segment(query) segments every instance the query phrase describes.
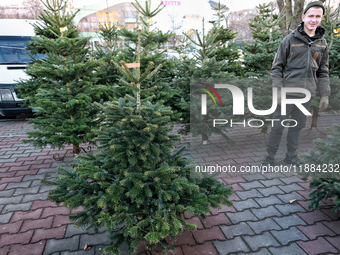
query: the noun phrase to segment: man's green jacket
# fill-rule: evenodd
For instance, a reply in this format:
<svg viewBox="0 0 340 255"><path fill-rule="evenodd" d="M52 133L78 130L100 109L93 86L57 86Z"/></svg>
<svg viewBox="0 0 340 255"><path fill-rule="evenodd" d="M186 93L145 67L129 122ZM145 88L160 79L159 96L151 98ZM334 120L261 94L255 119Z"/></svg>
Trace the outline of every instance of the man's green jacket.
<svg viewBox="0 0 340 255"><path fill-rule="evenodd" d="M281 43L274 59L271 71L271 76L273 83L273 87L296 87L309 89L313 98L315 96L318 89L321 96L330 95L329 78L329 56L327 43L323 36L325 31L320 25L316 30L316 38L310 38L303 30L303 23L300 23L299 28L284 38ZM287 95L301 97L305 97L305 95L300 93L287 93Z"/></svg>

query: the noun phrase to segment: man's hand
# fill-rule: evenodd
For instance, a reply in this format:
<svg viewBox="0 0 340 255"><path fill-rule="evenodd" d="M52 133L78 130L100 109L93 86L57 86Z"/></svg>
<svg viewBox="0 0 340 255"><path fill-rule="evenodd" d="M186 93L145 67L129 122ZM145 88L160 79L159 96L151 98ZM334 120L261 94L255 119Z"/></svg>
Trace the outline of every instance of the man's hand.
<svg viewBox="0 0 340 255"><path fill-rule="evenodd" d="M329 101L328 96L322 96L320 102L319 108L319 112L326 110L329 104Z"/></svg>

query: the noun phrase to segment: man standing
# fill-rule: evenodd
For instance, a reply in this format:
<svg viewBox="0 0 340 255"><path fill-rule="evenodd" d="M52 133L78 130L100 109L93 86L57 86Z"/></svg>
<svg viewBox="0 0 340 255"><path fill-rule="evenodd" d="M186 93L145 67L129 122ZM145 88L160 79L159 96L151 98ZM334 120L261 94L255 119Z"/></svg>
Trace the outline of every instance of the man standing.
<svg viewBox="0 0 340 255"><path fill-rule="evenodd" d="M280 122L285 119L294 119L298 125L289 127L287 138L287 153L283 162L298 166L304 163L297 157L298 140L301 129L305 127L306 121L306 117L295 104L287 104L286 109L286 115L281 115L281 87L295 87L308 89L313 97L316 96L317 89L320 92L321 98L319 109L321 111L325 110L328 106L328 98L330 94L328 61L329 63L328 47L324 37L325 29L319 26L324 16L325 9L322 2L318 1L313 1L307 5L302 16L302 21L296 30L283 39L276 54L271 71L271 75L273 86L278 88L278 104L277 108L273 114L273 119L278 119L281 121L276 121L272 127L267 146L268 155L261 164L264 165L272 165L274 162L274 158L279 146L284 128ZM300 98L306 96L300 93L287 93L287 98ZM309 107L311 100L302 105L307 109Z"/></svg>

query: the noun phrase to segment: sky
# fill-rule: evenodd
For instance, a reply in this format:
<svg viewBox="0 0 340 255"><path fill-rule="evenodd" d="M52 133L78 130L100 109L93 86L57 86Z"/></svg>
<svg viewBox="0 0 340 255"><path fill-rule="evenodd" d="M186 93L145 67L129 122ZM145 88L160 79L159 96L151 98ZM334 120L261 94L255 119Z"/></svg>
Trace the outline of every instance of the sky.
<svg viewBox="0 0 340 255"><path fill-rule="evenodd" d="M168 18L168 13L175 13L180 19L186 14L199 14L205 18L205 24L207 30L212 25L207 22L212 19L213 12L207 0L175 0L180 1L180 5L175 4L173 5L167 5L163 11L155 17L153 21L157 23L156 26L164 32L171 29L171 24L169 16ZM271 0L221 0L221 4L225 4L232 11L237 11L249 8L252 8L256 6L260 3L269 3ZM84 6L93 4L104 0L73 0L74 6L80 8ZM162 0L151 0L151 5L152 9L156 7ZM171 0L163 0L166 1L173 1ZM119 0L116 1L119 3Z"/></svg>
<svg viewBox="0 0 340 255"><path fill-rule="evenodd" d="M227 6L233 11L235 11L253 7L260 3L266 2L267 3L271 1L269 0L221 0L221 4L224 1ZM99 1L100 0L73 0L74 5L77 6L83 6L87 4L93 4ZM194 3L197 3L197 0L180 0L182 6L185 5L189 4L190 5L190 9L199 7L200 6ZM157 0L152 0L152 4L154 2L161 2ZM11 0L0 0L0 2L2 1L6 1L11 2Z"/></svg>
<svg viewBox="0 0 340 255"><path fill-rule="evenodd" d="M205 19L206 28L208 29L210 24L207 21L212 19L212 14L213 12L207 0L163 0L166 1L172 1L177 3L179 2L181 4L169 5L153 20L158 23L156 26L162 30L166 31L171 29L171 24L170 19L168 13L175 13L177 17L182 17L186 14L198 14L204 17ZM231 11L237 11L245 9L254 7L261 3L269 3L271 0L220 0L221 4L225 4ZM72 0L74 8L82 8L106 0ZM7 4L21 4L24 0L0 0L0 5ZM151 0L151 5L152 9L156 7L162 0ZM118 0L115 2L120 3L120 1ZM135 0L131 0L132 3Z"/></svg>
<svg viewBox="0 0 340 255"><path fill-rule="evenodd" d="M221 2L225 1L225 4L232 10L230 11L235 11L253 7L260 3L266 2L267 3L271 1L269 0L221 0ZM77 7L81 7L99 2L101 0L73 0L74 6ZM188 10L197 9L195 8L200 8L200 6L196 4L198 0L180 0L182 7L185 6L190 6ZM0 0L0 5L7 4L11 5L12 4L18 4L22 3L23 0ZM152 4L154 2L161 2L158 0L152 0ZM117 0L117 3L119 3L119 0Z"/></svg>

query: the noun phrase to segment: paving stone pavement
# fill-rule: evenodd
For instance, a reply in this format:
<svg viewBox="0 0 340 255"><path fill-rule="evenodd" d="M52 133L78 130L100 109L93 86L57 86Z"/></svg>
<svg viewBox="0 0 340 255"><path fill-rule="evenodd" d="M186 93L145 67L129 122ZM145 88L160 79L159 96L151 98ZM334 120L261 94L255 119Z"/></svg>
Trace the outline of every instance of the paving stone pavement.
<svg viewBox="0 0 340 255"><path fill-rule="evenodd" d="M197 230L192 232L186 231L172 244L175 248L173 254L183 254L187 255L198 254L272 254L276 255L331 254L340 254L340 212L332 213L330 204L325 203L320 210L309 210L309 183L301 180L297 174L292 171L280 173L251 173L239 172L223 174L218 177L224 184L233 186L235 192L230 198L235 204L230 207L223 205L220 210L213 208L206 218L185 214L187 221L197 225ZM51 180L55 178L58 166L68 167L73 158L68 156L64 162L55 161L52 156L55 152L60 154L67 150L58 151L50 148L38 149L29 144L25 144L22 140L28 137L26 132L34 130L26 121L0 120L0 255L96 255L103 254L103 248L110 243L108 234L102 229L96 234L91 230L77 229L67 217L81 209L71 210L46 200L49 190L54 187L44 186L39 180ZM232 165L238 169L242 166L257 166L265 154L265 136L258 129L239 126L226 132L236 144L230 147L218 137L212 136L208 145L200 145L200 137L182 136L182 142L175 147L184 145L188 146L194 162L201 164L206 163L213 165ZM301 131L299 152L304 152L313 147L313 139L327 137L313 128L307 137L308 128ZM340 123L340 115L321 115L318 128L322 132L329 134L328 128L334 123ZM276 164L280 165L285 155L285 140L284 138L277 156ZM146 254L142 244L136 254ZM122 246L121 250L123 255L129 254L126 246ZM92 248L86 251L83 249L86 244ZM312 120L307 117L307 128ZM190 155L187 150L184 155ZM151 254L161 254L155 251Z"/></svg>

